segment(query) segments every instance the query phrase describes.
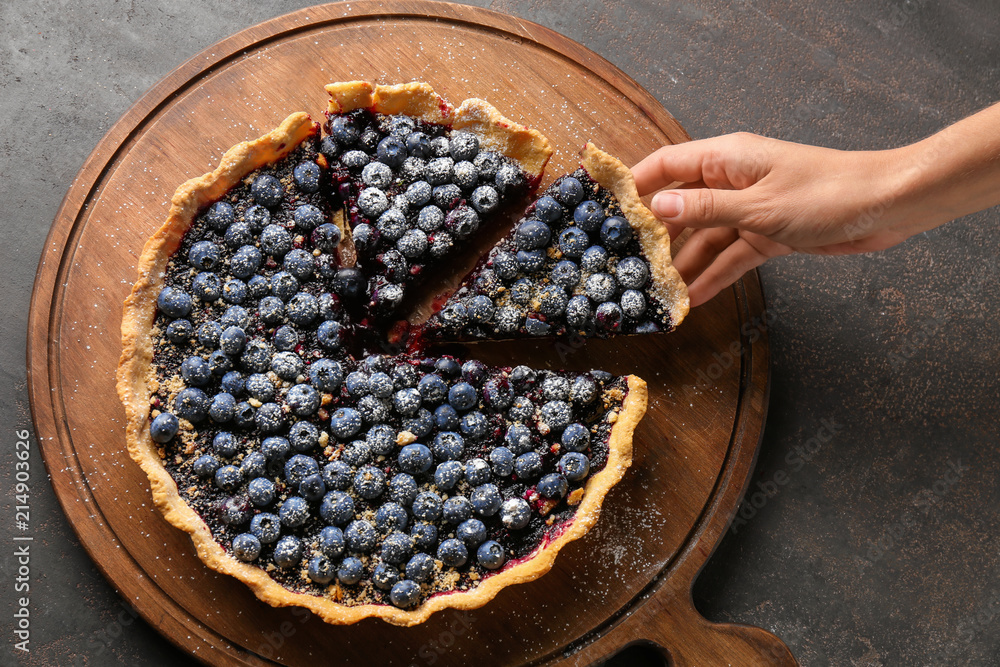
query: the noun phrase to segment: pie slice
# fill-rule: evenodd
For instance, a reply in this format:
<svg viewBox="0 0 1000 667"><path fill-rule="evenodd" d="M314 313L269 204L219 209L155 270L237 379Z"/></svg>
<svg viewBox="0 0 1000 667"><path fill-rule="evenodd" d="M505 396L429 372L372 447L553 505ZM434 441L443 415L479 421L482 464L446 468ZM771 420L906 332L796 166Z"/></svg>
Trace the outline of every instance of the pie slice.
<svg viewBox="0 0 1000 667"><path fill-rule="evenodd" d="M304 606L330 623L351 623L372 616L405 626L420 623L438 609L480 607L506 585L533 580L550 569L559 550L594 525L604 497L630 464L633 430L646 409L646 383L633 376L488 367L472 359L379 354L386 332L372 323L362 298L381 272L367 258L353 263L350 237L344 234L342 162L332 159L318 124L299 112L266 136L230 148L215 171L183 184L174 195L166 222L148 242L139 260L139 278L125 304L118 391L127 411L127 449L149 477L155 503L170 523L190 534L201 559L210 567L241 579L268 604Z"/></svg>
<svg viewBox="0 0 1000 667"><path fill-rule="evenodd" d="M687 289L671 261L670 241L666 228L656 220L639 199L631 173L624 164L588 143L583 151L581 169L559 178L530 206L515 228L490 251L438 311L426 322L422 334L429 340L469 341L544 336L576 335L601 337L672 330L686 315L689 307Z"/></svg>
<svg viewBox="0 0 1000 667"><path fill-rule="evenodd" d="M375 322L389 322L407 296L410 287L422 281L433 268L446 263L478 233L489 226L506 205L521 199L536 187L552 151L545 137L508 119L483 100L469 99L454 108L423 82L385 86L355 81L328 85L327 134L320 149L330 162L334 192L345 210L351 247L346 264L355 262L368 278L362 314Z"/></svg>

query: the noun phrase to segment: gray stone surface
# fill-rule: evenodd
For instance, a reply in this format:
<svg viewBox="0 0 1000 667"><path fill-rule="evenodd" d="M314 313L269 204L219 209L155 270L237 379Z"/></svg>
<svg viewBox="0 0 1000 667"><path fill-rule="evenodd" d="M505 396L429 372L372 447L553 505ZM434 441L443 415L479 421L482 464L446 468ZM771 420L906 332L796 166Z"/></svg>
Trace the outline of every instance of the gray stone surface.
<svg viewBox="0 0 1000 667"><path fill-rule="evenodd" d="M965 218L882 253L844 258L789 257L761 270L767 296L791 304L772 327L773 379L770 413L747 504L694 588L697 606L712 620L758 624L783 638L804 665L1000 665L1000 461L998 429L1000 346L997 209ZM133 613L95 569L66 523L35 451L32 455L31 653L14 650L16 559L12 556L15 445L18 429L30 429L24 362L27 308L38 257L56 208L82 162L111 124L151 85L195 53L237 30L308 3L168 0L162 2L7 0L0 4L0 262L0 511L0 665L178 665L190 662ZM541 23L589 46L645 85L695 138L741 130L840 148L878 149L916 140L1000 98L1000 10L994 0L848 0L844 2L769 0L631 2L497 0L491 7ZM633 652L613 662L624 665L652 660Z"/></svg>

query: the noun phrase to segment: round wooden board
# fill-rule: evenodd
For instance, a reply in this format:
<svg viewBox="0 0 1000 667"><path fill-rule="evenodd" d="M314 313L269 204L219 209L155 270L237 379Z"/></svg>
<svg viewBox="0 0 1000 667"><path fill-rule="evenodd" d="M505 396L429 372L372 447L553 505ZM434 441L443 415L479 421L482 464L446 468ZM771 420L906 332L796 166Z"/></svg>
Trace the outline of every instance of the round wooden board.
<svg viewBox="0 0 1000 667"><path fill-rule="evenodd" d="M726 529L751 473L766 411L769 361L763 295L755 274L692 314L676 333L614 341L479 345L474 352L484 360L638 373L650 382L650 407L636 434L634 466L608 497L597 528L563 550L553 571L535 582L506 589L482 610L439 613L424 625L402 629L372 619L347 627L329 626L301 609L274 609L258 601L244 584L205 568L197 558L187 535L167 524L152 506L147 479L124 450L124 412L115 394L114 373L120 352L120 307L134 280L136 259L147 237L163 222L174 187L213 168L227 147L270 130L292 110L305 110L320 119L327 100L322 85L334 80L427 81L451 102L481 96L512 117L542 131L557 149L542 186L576 165L576 152L588 139L630 164L661 145L687 140L687 135L653 97L615 67L575 42L540 26L477 8L425 2L352 3L317 6L268 21L228 38L184 64L146 94L106 135L80 170L54 222L38 269L30 317L28 364L33 418L55 492L84 546L117 589L165 636L206 663L224 665L305 664L590 664L635 641L649 641L667 650L676 664L795 664L782 642L758 628L710 624L697 614L690 599L690 585Z"/></svg>

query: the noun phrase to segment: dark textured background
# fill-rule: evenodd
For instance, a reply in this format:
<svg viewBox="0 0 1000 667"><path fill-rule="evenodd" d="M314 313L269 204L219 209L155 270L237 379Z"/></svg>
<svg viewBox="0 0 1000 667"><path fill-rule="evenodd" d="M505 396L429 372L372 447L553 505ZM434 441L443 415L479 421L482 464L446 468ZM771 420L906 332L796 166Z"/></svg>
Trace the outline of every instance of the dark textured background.
<svg viewBox="0 0 1000 667"><path fill-rule="evenodd" d="M771 403L763 445L748 504L695 586L697 606L711 619L757 624L781 636L804 665L1000 665L1000 504L998 434L1000 347L997 209L960 220L882 253L844 258L790 257L761 269L767 297L789 303L771 329L773 364ZM131 612L96 570L72 534L33 454L32 652L27 658L13 651L12 478L16 429L30 427L24 364L27 309L38 256L57 207L83 160L114 121L152 84L197 52L233 32L308 3L213 0L119 1L3 0L0 4L0 337L0 652L0 664L180 665L188 660ZM1000 8L995 0L767 0L631 2L497 0L476 3L541 23L591 47L648 88L695 138L739 130L847 149L878 149L914 141L1000 98ZM623 665L649 660L634 653L615 661Z"/></svg>

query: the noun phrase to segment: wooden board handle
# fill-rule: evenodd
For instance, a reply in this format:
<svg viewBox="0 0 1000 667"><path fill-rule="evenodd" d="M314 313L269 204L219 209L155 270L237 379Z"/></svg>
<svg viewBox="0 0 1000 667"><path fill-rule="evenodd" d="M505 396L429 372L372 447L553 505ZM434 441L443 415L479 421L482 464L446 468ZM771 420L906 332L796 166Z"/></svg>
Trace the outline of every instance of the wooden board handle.
<svg viewBox="0 0 1000 667"><path fill-rule="evenodd" d="M639 605L633 613L608 630L598 639L575 655L568 663L576 665L597 665L629 646L642 645L653 648L669 659L671 667L711 667L722 666L757 667L797 667L798 663L786 645L778 637L760 628L746 625L709 622L695 610L689 590L673 592L661 589Z"/></svg>

